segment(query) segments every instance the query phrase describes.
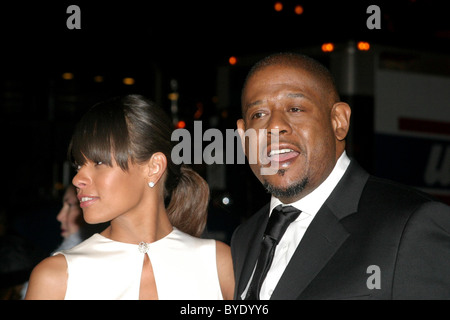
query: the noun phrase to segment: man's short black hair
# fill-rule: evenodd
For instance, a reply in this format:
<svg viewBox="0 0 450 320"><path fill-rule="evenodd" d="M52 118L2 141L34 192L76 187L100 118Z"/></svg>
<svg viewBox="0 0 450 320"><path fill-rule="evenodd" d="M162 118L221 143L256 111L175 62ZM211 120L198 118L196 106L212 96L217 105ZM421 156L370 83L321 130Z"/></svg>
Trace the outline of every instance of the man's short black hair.
<svg viewBox="0 0 450 320"><path fill-rule="evenodd" d="M288 52L283 52L270 55L258 61L250 70L245 79L242 91L242 98L246 89L249 79L257 72L267 67L277 65L287 67L299 68L306 71L318 79L319 83L324 87L325 91L330 93L333 101L333 103L339 102L340 99L335 81L331 73L323 64L312 58L303 54Z"/></svg>

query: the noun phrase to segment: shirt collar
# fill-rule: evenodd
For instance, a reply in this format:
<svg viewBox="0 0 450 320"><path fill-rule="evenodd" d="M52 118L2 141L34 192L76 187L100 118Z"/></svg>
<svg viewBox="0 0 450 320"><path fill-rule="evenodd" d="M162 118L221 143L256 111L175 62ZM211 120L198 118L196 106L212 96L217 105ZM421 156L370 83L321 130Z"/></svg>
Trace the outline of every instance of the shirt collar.
<svg viewBox="0 0 450 320"><path fill-rule="evenodd" d="M350 164L350 160L345 151L344 151L337 161L335 166L332 171L326 179L315 189L310 193L301 199L295 202L288 204L283 204L277 197L271 196L269 216L276 206L281 204L284 205L289 205L293 206L302 211L302 213L297 220L304 216L304 214L311 215L315 215L319 210L336 186L344 174Z"/></svg>

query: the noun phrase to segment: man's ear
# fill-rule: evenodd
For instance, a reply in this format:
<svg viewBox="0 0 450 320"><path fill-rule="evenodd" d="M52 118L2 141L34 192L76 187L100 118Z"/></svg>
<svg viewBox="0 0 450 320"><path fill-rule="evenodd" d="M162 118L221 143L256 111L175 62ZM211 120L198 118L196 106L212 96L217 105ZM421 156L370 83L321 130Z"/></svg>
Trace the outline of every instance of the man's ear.
<svg viewBox="0 0 450 320"><path fill-rule="evenodd" d="M242 147L245 155L248 156L245 141L245 123L243 119L239 119L238 121L237 119L237 128L240 138Z"/></svg>
<svg viewBox="0 0 450 320"><path fill-rule="evenodd" d="M166 170L167 166L167 159L165 155L161 152L155 152L148 161L146 165L146 174L148 181L148 183L153 182L154 186L155 185L160 181Z"/></svg>
<svg viewBox="0 0 450 320"><path fill-rule="evenodd" d="M331 112L331 119L333 130L337 140L341 141L345 139L348 133L350 124L351 108L347 103L342 102L338 102L333 105Z"/></svg>

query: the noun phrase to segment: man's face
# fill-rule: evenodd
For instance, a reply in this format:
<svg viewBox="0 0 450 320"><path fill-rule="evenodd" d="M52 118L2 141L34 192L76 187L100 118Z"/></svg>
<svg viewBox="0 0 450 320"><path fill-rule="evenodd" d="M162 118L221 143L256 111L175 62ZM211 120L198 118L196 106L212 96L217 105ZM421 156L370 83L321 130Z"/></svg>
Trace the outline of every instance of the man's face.
<svg viewBox="0 0 450 320"><path fill-rule="evenodd" d="M244 115L244 119L238 120L238 128L243 130L252 129L267 129L267 153L271 162L276 162L279 169L277 173L272 175L261 175L261 167L266 166L259 161L250 165L253 172L271 193L285 203L296 201L312 191L323 182L332 170L338 157L342 150L338 154L336 145L341 139L336 137L336 122L333 102L317 80L304 70L297 68L276 65L266 67L252 75L247 84L242 100ZM278 137L279 143L270 145L273 138ZM249 150L246 146L246 155L249 156ZM277 133L269 133L275 129Z"/></svg>

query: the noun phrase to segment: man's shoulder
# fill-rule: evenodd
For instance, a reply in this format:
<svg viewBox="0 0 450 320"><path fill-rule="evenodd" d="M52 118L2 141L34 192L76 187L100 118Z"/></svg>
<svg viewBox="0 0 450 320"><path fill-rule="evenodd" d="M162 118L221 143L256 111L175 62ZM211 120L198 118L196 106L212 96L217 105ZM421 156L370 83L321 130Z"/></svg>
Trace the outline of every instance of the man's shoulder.
<svg viewBox="0 0 450 320"><path fill-rule="evenodd" d="M363 192L363 196L369 198L373 201L378 201L382 200L385 202L392 202L404 204L408 203L411 205L421 204L432 201L437 201L433 196L413 187L391 180L374 176L371 175L367 181L366 185Z"/></svg>
<svg viewBox="0 0 450 320"><path fill-rule="evenodd" d="M428 212L437 210L440 212L446 212L450 210L449 206L439 201L431 195L410 186L390 180L373 176L370 176L363 190L359 204L359 211L376 211L380 218L385 213L389 218L404 216L405 220L413 214L425 214Z"/></svg>

